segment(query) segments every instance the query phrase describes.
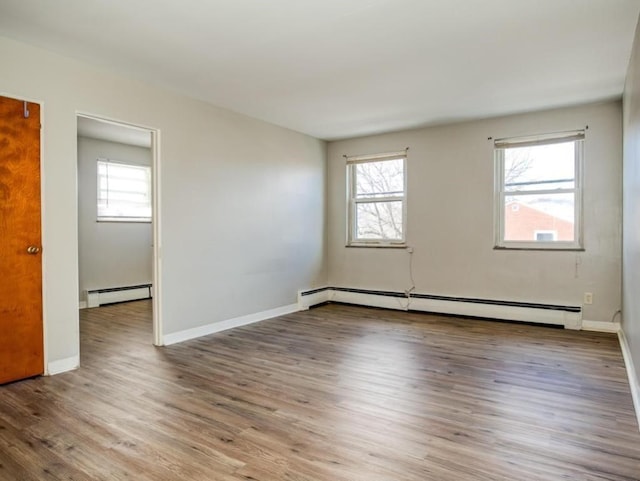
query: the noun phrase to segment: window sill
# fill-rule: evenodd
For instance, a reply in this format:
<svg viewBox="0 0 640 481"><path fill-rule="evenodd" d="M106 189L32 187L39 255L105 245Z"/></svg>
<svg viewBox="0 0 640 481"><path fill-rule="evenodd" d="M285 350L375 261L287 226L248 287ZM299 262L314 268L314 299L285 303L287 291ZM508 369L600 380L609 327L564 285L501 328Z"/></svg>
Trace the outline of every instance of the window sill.
<svg viewBox="0 0 640 481"><path fill-rule="evenodd" d="M346 248L371 248L394 249L407 249L407 244L404 243L400 244L385 244L379 243L381 244L373 243L354 243L345 245Z"/></svg>
<svg viewBox="0 0 640 481"><path fill-rule="evenodd" d="M149 224L153 221L149 219L137 219L115 218L103 218L101 219L97 219L96 222L99 223L129 223L127 224L136 223L145 223Z"/></svg>
<svg viewBox="0 0 640 481"><path fill-rule="evenodd" d="M509 251L555 251L582 252L586 251L584 247L576 246L565 247L559 246L549 247L527 246L494 246L492 250Z"/></svg>

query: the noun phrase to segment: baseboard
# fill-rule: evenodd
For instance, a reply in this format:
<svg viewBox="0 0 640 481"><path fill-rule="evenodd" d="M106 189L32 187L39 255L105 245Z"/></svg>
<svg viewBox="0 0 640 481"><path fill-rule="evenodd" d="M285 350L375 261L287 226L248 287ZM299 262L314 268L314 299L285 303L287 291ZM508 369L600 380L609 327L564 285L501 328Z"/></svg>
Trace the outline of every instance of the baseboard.
<svg viewBox="0 0 640 481"><path fill-rule="evenodd" d="M402 292L390 291L381 291L339 287L324 287L305 291L299 292L299 305L301 309L308 308L316 304L329 301L373 307L377 307L400 310L409 310L457 315L464 316L560 325L569 329L580 329L582 312L580 306L567 306L471 298L465 298L413 293L409 296Z"/></svg>
<svg viewBox="0 0 640 481"><path fill-rule="evenodd" d="M357 292L353 291L332 290L330 296L330 300L336 302L359 305L370 307L384 308L398 310L408 310L407 307L410 301L404 296L393 296L372 291L372 293Z"/></svg>
<svg viewBox="0 0 640 481"><path fill-rule="evenodd" d="M325 303L331 300L331 294L332 292L330 287L322 287L306 290L302 290L298 292L298 310L306 310L313 306Z"/></svg>
<svg viewBox="0 0 640 481"><path fill-rule="evenodd" d="M46 375L54 375L73 370L78 368L80 363L79 355L59 360L49 362L47 365L47 370Z"/></svg>
<svg viewBox="0 0 640 481"><path fill-rule="evenodd" d="M618 332L619 340L626 368L635 411L639 429L640 429L640 380L638 377L633 361L630 348L623 330L621 328Z"/></svg>
<svg viewBox="0 0 640 481"><path fill-rule="evenodd" d="M226 330L258 322L283 315L290 314L299 310L298 304L291 304L276 308L248 315L221 321L198 327L164 335L163 340L164 345L169 345L178 343Z"/></svg>
<svg viewBox="0 0 640 481"><path fill-rule="evenodd" d="M582 330L589 331L599 332L614 333L618 333L620 330L620 323L616 322L596 321L582 319Z"/></svg>
<svg viewBox="0 0 640 481"><path fill-rule="evenodd" d="M152 284L142 284L140 285L116 287L112 288L96 289L86 291L86 306L90 308L108 304L122 302L152 298Z"/></svg>
<svg viewBox="0 0 640 481"><path fill-rule="evenodd" d="M86 309L87 307L87 302L85 301L79 301L79 309Z"/></svg>
<svg viewBox="0 0 640 481"><path fill-rule="evenodd" d="M425 299L417 298L411 300L409 305L411 310L474 317L536 323L541 324L560 325L567 329L580 329L581 313L543 307L536 307L530 304L521 306L513 305L504 305L492 303L473 303L435 299Z"/></svg>

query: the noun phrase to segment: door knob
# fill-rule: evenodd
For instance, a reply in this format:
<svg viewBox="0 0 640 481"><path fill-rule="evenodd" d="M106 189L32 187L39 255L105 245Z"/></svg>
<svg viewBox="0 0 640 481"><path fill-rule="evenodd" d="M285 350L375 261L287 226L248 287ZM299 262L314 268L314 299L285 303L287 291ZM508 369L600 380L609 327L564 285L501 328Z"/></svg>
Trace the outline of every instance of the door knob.
<svg viewBox="0 0 640 481"><path fill-rule="evenodd" d="M40 252L40 248L37 246L33 246L33 245L27 247L27 253L33 255L34 255Z"/></svg>

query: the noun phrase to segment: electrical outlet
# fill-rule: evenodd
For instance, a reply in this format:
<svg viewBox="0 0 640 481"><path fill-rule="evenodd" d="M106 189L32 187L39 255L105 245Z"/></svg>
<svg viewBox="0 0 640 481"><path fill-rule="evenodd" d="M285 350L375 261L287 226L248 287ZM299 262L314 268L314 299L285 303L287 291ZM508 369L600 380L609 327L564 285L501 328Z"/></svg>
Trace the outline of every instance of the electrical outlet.
<svg viewBox="0 0 640 481"><path fill-rule="evenodd" d="M414 251L413 247L409 246L407 246L406 249L409 254L412 254Z"/></svg>
<svg viewBox="0 0 640 481"><path fill-rule="evenodd" d="M593 304L593 293L589 292L585 292L584 295L583 302L585 305L589 305Z"/></svg>

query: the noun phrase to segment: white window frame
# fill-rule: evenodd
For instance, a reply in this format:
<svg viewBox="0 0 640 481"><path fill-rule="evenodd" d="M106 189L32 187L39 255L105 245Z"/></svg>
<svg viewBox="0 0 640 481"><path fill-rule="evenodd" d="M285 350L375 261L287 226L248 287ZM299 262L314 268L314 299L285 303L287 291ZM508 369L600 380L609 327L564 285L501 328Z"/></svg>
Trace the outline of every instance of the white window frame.
<svg viewBox="0 0 640 481"><path fill-rule="evenodd" d="M406 247L407 207L407 150L402 151L376 154L353 156L345 156L346 160L347 178L347 238L346 243L347 247ZM393 240L385 239L359 239L356 235L356 229L357 205L361 203L380 202L398 202L402 202L402 238ZM377 197L356 198L356 167L358 164L393 160L402 159L403 163L403 194L398 196L393 196L381 198Z"/></svg>
<svg viewBox="0 0 640 481"><path fill-rule="evenodd" d="M554 250L583 250L582 235L583 170L585 130L561 132L531 136L498 139L494 141L495 189L495 249ZM535 241L505 241L505 197L517 197L521 195L542 194L559 194L568 193L574 194L574 241ZM568 189L541 189L516 192L506 192L504 184L505 150L509 148L544 145L556 143L564 143L572 140L575 144L574 173L575 171L574 188Z"/></svg>
<svg viewBox="0 0 640 481"><path fill-rule="evenodd" d="M96 161L96 186L97 184L96 206L97 210L96 215L97 222L112 222L135 223L151 223L153 214L153 204L152 191L153 187L152 180L151 166L137 163L102 158L98 158ZM100 174L99 172L100 164L115 164L123 166L133 167L146 170L147 174L149 198L149 206L151 210L151 215L147 217L145 216L102 215L100 213Z"/></svg>

